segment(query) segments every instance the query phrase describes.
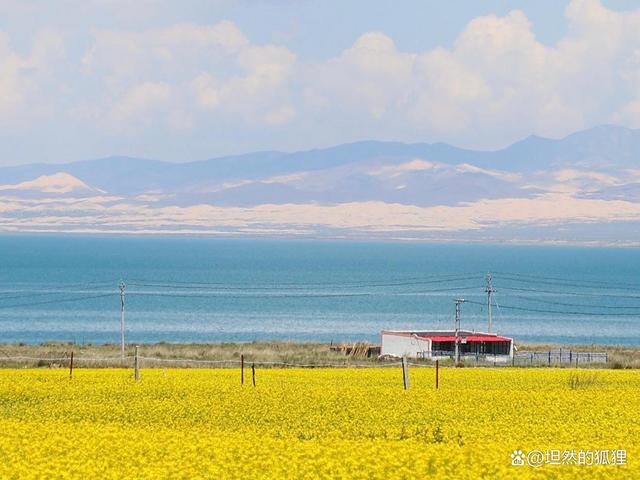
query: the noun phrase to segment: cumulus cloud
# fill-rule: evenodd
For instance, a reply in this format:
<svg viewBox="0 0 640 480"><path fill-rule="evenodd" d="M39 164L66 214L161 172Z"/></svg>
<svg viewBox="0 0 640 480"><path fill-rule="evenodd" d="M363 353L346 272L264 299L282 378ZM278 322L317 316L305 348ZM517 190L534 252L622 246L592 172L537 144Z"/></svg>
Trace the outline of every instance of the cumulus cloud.
<svg viewBox="0 0 640 480"><path fill-rule="evenodd" d="M134 86L129 89L120 97L111 110L109 115L112 121L117 124L128 124L129 121L139 119L146 120L156 110L160 109L170 101L171 95L171 87L165 83L159 82L145 82Z"/></svg>
<svg viewBox="0 0 640 480"><path fill-rule="evenodd" d="M7 128L28 126L30 121L36 119L48 116L51 112L53 100L52 95L59 94L62 86L55 81L56 70L64 56L64 44L61 36L54 31L42 30L37 33L33 39L30 52L21 54L14 49L7 34L0 30L0 124Z"/></svg>
<svg viewBox="0 0 640 480"><path fill-rule="evenodd" d="M82 59L83 73L103 90L103 109L94 110L96 118L119 124L127 120L140 120L144 117L166 118L165 126L181 126L207 122L213 120L235 121L244 124L285 124L292 116L293 107L287 103L286 85L292 73L295 56L285 48L273 45L253 45L233 22L222 21L213 25L178 24L164 28L140 32L95 31L93 44ZM155 122L156 127L164 122Z"/></svg>
<svg viewBox="0 0 640 480"><path fill-rule="evenodd" d="M602 6L598 0L573 0L567 8L568 34L554 46L543 45L534 35L531 24L523 12L515 10L504 16L489 15L473 19L458 36L451 48L439 48L411 54L398 51L391 38L382 33L365 34L339 56L313 67L306 93L309 103L331 115L356 112L371 130L382 135L391 127L393 136L401 136L403 131L417 137L447 140L459 144L478 147L498 147L532 133L551 136L560 136L595 124L617 122L633 126L639 124L638 109L640 73L640 12L614 12Z"/></svg>
<svg viewBox="0 0 640 480"><path fill-rule="evenodd" d="M34 119L59 118L71 125L97 125L96 136L120 135L130 130L167 142L184 142L183 134L216 132L218 139L243 130L246 137L260 139L265 129L278 135L283 148L315 146L314 142L333 143L369 138L427 141L441 140L468 147L497 148L533 133L545 136L559 136L601 123L618 123L637 128L640 123L640 11L620 12L607 9L599 0L571 0L566 10L567 34L556 43L548 46L537 39L530 21L522 11L477 17L464 26L452 44L421 51L404 52L389 35L381 31L363 32L333 58L310 61L281 45L258 42L229 19L210 24L181 23L139 30L128 24L122 29L94 29L87 32L89 40L79 48L74 45L68 56L63 37L43 30L31 40L30 49L15 49L8 36L0 31L0 124L32 128ZM237 151L250 148L244 142L232 148ZM214 138L208 148L216 154Z"/></svg>
<svg viewBox="0 0 640 480"><path fill-rule="evenodd" d="M380 32L370 32L359 37L352 47L348 48L338 57L308 67L306 72L307 94L314 98L314 102L321 106L329 106L328 110L333 114L339 109L344 113L365 118L379 119L394 114L402 101L401 91L410 83L412 66L415 55L398 52L392 39Z"/></svg>

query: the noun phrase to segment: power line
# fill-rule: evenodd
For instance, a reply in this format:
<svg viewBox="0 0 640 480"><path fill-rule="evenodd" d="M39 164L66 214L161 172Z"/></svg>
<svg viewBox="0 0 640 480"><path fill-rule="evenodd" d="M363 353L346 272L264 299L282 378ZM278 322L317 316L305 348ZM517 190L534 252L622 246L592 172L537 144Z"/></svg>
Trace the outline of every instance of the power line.
<svg viewBox="0 0 640 480"><path fill-rule="evenodd" d="M567 278L556 277L550 276L545 276L528 274L507 272L493 272L499 275L510 276L522 277L534 279L547 280L555 280L565 282L569 282L590 284L598 287L604 285L616 286L626 288L630 286L627 284L623 285L619 283L613 282L604 281L596 280L584 280L582 279L578 280ZM640 285L636 285L634 289L640 290Z"/></svg>
<svg viewBox="0 0 640 480"><path fill-rule="evenodd" d="M456 292L461 291L478 290L480 293L483 286L475 285L473 286L466 286L454 287L439 289L433 289L421 290L410 292L408 292L372 293L375 295L386 295L395 296L412 295L425 293L446 292Z"/></svg>
<svg viewBox="0 0 640 480"><path fill-rule="evenodd" d="M613 316L640 317L640 313L613 313L591 312L562 311L552 310L536 309L521 307L506 305L502 304L501 308L524 311L539 313L545 313L565 315L595 316L607 316L605 317ZM484 303L467 300L467 304L468 303L479 305L484 305Z"/></svg>
<svg viewBox="0 0 640 480"><path fill-rule="evenodd" d="M17 295L5 296L0 297L0 301L23 298L27 298L43 296L56 295L81 295L85 294L89 291L103 289L108 287L107 283L103 285L99 285L84 287L72 287L75 288L82 288L82 290L72 291L63 289L59 289L55 291L42 291L38 290L32 291L28 293L22 293ZM6 291L8 292L0 292L0 296L1 294L7 295L12 292Z"/></svg>
<svg viewBox="0 0 640 480"><path fill-rule="evenodd" d="M157 297L178 298L271 298L275 299L290 298L297 298L301 299L308 298L340 298L363 297L386 296L402 296L415 295L425 293L452 292L474 289L480 289L478 286L469 287L451 288L424 290L413 292L365 292L343 293L319 293L315 294L311 293L294 294L288 293L250 293L246 294L230 293L200 293L188 294L165 292L154 292L136 291L128 292L128 296L132 297L141 296Z"/></svg>
<svg viewBox="0 0 640 480"><path fill-rule="evenodd" d="M500 290L506 290L519 291L530 292L545 293L552 294L556 296L563 295L588 296L589 297L598 297L633 299L640 299L640 295L619 295L602 293L590 292L561 291L555 290L535 289L531 288L519 287L512 287L500 285Z"/></svg>
<svg viewBox="0 0 640 480"><path fill-rule="evenodd" d="M618 287L602 285L586 285L574 282L561 282L542 280L536 280L523 278L519 278L516 276L502 275L506 280L523 283L531 284L531 283L555 286L561 286L582 288L603 290L623 290L627 291L640 292L640 288L636 288L627 286L616 286Z"/></svg>
<svg viewBox="0 0 640 480"><path fill-rule="evenodd" d="M154 297L181 298L321 298L344 297L358 297L371 296L371 293L336 294L319 294L315 295L305 294L271 294L250 294L244 295L220 293L200 294L184 294L164 292L150 292L136 291L128 293L128 296L133 297L143 296Z"/></svg>
<svg viewBox="0 0 640 480"><path fill-rule="evenodd" d="M65 284L63 285L70 287L80 287L88 285L109 284L113 284L113 279L106 279L104 280L88 280L80 282ZM0 285L6 284L13 285L44 286L55 285L59 284L56 282L52 282L22 281L24 282L16 281L12 281L6 282L4 281L0 281Z"/></svg>
<svg viewBox="0 0 640 480"><path fill-rule="evenodd" d="M6 305L0 305L0 309L5 309L23 307L27 307L40 305L73 302L77 302L92 299L111 297L115 297L115 293L111 293L109 294L105 294L89 296L78 298L59 299L46 301L25 303L20 304Z"/></svg>
<svg viewBox="0 0 640 480"><path fill-rule="evenodd" d="M305 282L305 285L320 286L329 286L336 285L343 286L369 284L376 284L382 282L385 284L390 281L396 281L400 282L409 281L419 281L426 278L430 279L437 278L437 279L454 277L469 278L473 276L480 276L481 274L477 272L459 272L457 273L444 273L422 274L418 276L405 277L393 279L367 280L344 282ZM227 281L215 282L168 280L134 278L130 278L130 282L139 282L143 283L150 282L156 282L189 285L219 285L226 286L230 284ZM290 282L277 282L277 286L297 286L301 283L292 281Z"/></svg>
<svg viewBox="0 0 640 480"><path fill-rule="evenodd" d="M450 292L479 289L479 286L467 286L450 287L439 289L423 289L411 292L364 292L342 293L312 293L292 294L266 293L230 294L226 292L208 292L183 294L179 293L138 291L129 292L129 295L138 296L165 297L190 298L284 298L333 298L383 296L410 295L417 295L427 293ZM116 296L117 292L95 295L84 296L85 292L70 292L60 291L58 292L50 292L27 294L16 296L15 298L35 297L44 295L84 295L77 298L60 298L33 302L17 303L6 305L0 305L0 309L5 309L81 301ZM13 297L7 297L0 300L6 300Z"/></svg>
<svg viewBox="0 0 640 480"><path fill-rule="evenodd" d="M465 276L450 278L442 278L434 280L412 281L389 283L354 283L347 286L344 284L322 284L322 288L373 288L382 287L405 286L424 285L454 282L473 279L473 277ZM286 284L277 284L253 287L240 285L236 286L230 286L227 284L223 284L215 289L220 290L306 290L318 286L313 284L298 285ZM140 287L170 288L185 289L205 290L204 285L215 285L213 284L189 284L180 282L172 283L164 283L150 282L144 283L132 282L128 285Z"/></svg>
<svg viewBox="0 0 640 480"><path fill-rule="evenodd" d="M622 306L600 305L590 305L569 303L546 300L538 298L518 295L516 298L534 302L563 306L576 307L592 308L594 307L598 308L611 309L640 309L640 306Z"/></svg>

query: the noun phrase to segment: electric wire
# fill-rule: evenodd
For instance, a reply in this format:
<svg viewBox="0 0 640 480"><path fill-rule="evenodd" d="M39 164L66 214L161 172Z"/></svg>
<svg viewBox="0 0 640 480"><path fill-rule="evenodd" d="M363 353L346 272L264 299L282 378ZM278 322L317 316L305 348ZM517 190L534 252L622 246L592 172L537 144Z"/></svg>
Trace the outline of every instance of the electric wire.
<svg viewBox="0 0 640 480"><path fill-rule="evenodd" d="M528 308L502 304L500 308L507 309L516 310L539 313L544 313L566 315L595 316L613 316L636 317L640 317L640 312L636 313L630 313L626 312L624 313L616 312L612 313L594 312L587 312L565 311L551 310ZM484 305L484 303L469 300L464 302L477 305Z"/></svg>

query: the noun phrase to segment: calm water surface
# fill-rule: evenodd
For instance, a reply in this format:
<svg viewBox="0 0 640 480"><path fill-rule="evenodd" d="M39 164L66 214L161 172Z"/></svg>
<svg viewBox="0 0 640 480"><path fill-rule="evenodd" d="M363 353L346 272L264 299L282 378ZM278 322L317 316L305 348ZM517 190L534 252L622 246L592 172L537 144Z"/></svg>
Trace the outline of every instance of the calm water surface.
<svg viewBox="0 0 640 480"><path fill-rule="evenodd" d="M118 280L125 280L127 341L248 341L266 339L341 341L362 340L378 341L380 329L407 328L451 328L453 324L453 298L462 297L469 301L462 308L462 328L487 330L485 274L491 271L495 288L494 329L519 341L640 345L640 249L622 248L385 243L362 243L335 241L53 236L7 235L0 237L0 341L36 343L51 340L109 343L118 341L120 306Z"/></svg>

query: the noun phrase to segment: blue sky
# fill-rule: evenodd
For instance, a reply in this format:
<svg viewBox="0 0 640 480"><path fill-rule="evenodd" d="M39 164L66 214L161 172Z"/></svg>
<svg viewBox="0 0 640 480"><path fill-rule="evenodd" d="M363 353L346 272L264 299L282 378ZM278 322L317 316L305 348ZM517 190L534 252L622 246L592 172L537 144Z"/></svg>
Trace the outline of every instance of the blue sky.
<svg viewBox="0 0 640 480"><path fill-rule="evenodd" d="M49 2L4 0L0 8L0 165L36 162L61 162L119 154L183 161L264 149L297 150L365 139L413 141L444 141L472 148L498 148L530 134L558 136L605 122L640 128L640 14L636 2L622 0L524 1L341 1L229 0L207 1L102 0Z"/></svg>

